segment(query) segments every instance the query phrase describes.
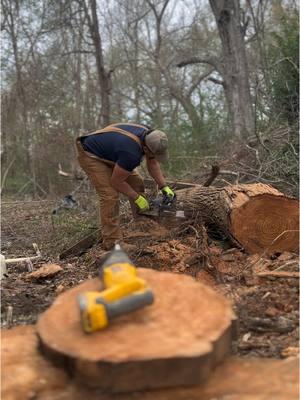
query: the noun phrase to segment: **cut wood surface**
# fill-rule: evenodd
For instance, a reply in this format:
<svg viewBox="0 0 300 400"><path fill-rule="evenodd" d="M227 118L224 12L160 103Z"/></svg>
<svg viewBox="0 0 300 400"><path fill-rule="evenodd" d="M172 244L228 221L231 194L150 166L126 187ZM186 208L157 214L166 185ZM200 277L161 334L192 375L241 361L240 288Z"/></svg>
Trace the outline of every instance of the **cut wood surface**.
<svg viewBox="0 0 300 400"><path fill-rule="evenodd" d="M20 326L7 330L2 330L1 351L1 383L1 398L7 400L39 399L44 400L175 400L211 400L215 399L242 400L298 400L299 388L299 362L297 357L292 357L285 360L229 357L214 370L207 381L200 385L185 387L168 388L157 390L114 395L99 393L99 389L89 388L73 380L66 369L56 367L39 352L35 325ZM289 353L297 355L297 348L289 349ZM136 379L133 375L131 379Z"/></svg>
<svg viewBox="0 0 300 400"><path fill-rule="evenodd" d="M181 190L177 192L178 203L190 216L197 217L212 228L220 231L239 244L249 253L260 253L265 252L269 254L286 251L297 252L299 248L299 201L289 198L271 186L258 183L256 184L248 184L228 186L223 188L203 187L197 187Z"/></svg>
<svg viewBox="0 0 300 400"><path fill-rule="evenodd" d="M211 371L229 352L233 329L234 315L227 300L210 288L187 276L139 268L138 274L145 279L154 292L155 299L154 304L129 315L113 320L109 328L92 334L85 334L82 330L79 318L79 311L76 299L80 292L101 290L101 284L99 279L90 280L60 295L53 304L39 319L37 329L44 354L61 365L68 364L69 369L78 381L90 386L96 386L106 391L125 392L151 388L168 387L180 385L194 385L206 379Z"/></svg>

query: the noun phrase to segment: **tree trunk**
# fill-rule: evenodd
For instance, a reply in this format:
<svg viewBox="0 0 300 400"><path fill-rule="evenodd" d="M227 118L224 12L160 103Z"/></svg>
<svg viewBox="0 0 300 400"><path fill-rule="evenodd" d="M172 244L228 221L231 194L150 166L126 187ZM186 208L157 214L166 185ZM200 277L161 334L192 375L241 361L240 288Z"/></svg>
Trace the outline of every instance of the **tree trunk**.
<svg viewBox="0 0 300 400"><path fill-rule="evenodd" d="M199 139L202 130L203 124L202 120L199 116L197 110L193 104L190 95L186 95L176 87L174 83L172 82L172 78L168 76L166 72L165 73L166 79L171 93L174 98L180 103L187 114L191 122L192 126L192 132L193 136L196 140Z"/></svg>
<svg viewBox="0 0 300 400"><path fill-rule="evenodd" d="M244 37L240 19L240 9L239 0L210 0L210 4L215 17L222 45L222 61L220 64L220 72L223 77L225 94L227 101L233 129L235 136L240 139L245 138L254 133L254 121L250 91L249 78Z"/></svg>
<svg viewBox="0 0 300 400"><path fill-rule="evenodd" d="M89 27L94 46L97 69L97 72L100 89L101 103L101 108L99 118L99 122L101 126L109 125L110 121L110 105L111 83L111 71L106 71L104 64L104 61L101 36L99 29L99 25L97 13L97 5L96 0L90 0L90 5L91 9L92 17L90 15L87 6L83 0L86 16L88 20Z"/></svg>
<svg viewBox="0 0 300 400"><path fill-rule="evenodd" d="M289 198L271 186L258 183L256 184L228 186L223 188L205 187L198 186L194 188L177 191L178 207L185 210L186 214L200 219L211 230L217 230L241 246L249 253L258 253L265 252L269 254L286 251L296 252L299 248L299 204L297 200Z"/></svg>

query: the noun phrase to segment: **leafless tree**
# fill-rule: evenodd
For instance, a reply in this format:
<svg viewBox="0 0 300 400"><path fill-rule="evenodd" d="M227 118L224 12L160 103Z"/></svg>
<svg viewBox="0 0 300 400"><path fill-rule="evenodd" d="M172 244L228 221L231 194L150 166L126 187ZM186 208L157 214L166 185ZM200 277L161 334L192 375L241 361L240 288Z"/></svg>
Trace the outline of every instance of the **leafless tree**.
<svg viewBox="0 0 300 400"><path fill-rule="evenodd" d="M178 64L181 67L191 64L200 63L205 63L213 67L221 75L222 80L211 78L212 81L223 86L228 106L230 116L235 137L240 139L245 138L254 132L254 119L252 107L252 102L250 94L249 75L246 54L244 35L246 27L242 27L240 16L240 7L239 0L224 0L220 1L214 0L210 0L210 4L215 17L222 46L222 53L220 57L194 57L185 60Z"/></svg>

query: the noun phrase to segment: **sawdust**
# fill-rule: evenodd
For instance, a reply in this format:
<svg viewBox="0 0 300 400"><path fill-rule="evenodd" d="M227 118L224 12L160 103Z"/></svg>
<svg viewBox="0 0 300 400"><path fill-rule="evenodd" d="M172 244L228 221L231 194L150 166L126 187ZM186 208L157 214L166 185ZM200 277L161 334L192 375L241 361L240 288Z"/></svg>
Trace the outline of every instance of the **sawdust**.
<svg viewBox="0 0 300 400"><path fill-rule="evenodd" d="M166 228L162 226L157 222L147 217L140 216L137 220L134 220L125 225L124 224L122 228L124 235L125 239L144 237L161 238L167 236L169 232Z"/></svg>
<svg viewBox="0 0 300 400"><path fill-rule="evenodd" d="M192 255L193 249L183 244L178 240L175 239L170 241L161 243L148 247L148 251L152 252L152 256L153 260L156 264L160 266L159 270L165 271L180 272L184 272L189 266L185 261L186 257Z"/></svg>

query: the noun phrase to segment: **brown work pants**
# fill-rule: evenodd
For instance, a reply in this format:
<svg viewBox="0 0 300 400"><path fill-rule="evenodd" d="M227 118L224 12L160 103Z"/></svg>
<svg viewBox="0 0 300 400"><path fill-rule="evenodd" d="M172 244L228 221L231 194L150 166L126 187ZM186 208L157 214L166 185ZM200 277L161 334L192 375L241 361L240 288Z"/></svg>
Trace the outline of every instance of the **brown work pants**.
<svg viewBox="0 0 300 400"><path fill-rule="evenodd" d="M84 150L79 140L77 141L78 161L80 165L87 175L95 188L99 197L100 209L100 221L102 229L103 247L107 250L111 249L115 242L120 241L122 238L120 227L119 214L119 193L111 185L110 180L114 166L91 156ZM134 170L127 179L126 181L136 192L141 193L145 190L142 177Z"/></svg>

